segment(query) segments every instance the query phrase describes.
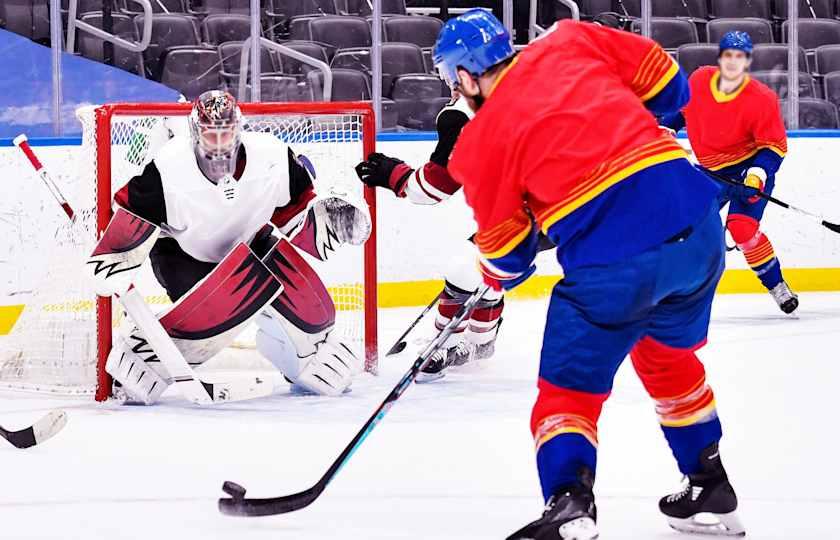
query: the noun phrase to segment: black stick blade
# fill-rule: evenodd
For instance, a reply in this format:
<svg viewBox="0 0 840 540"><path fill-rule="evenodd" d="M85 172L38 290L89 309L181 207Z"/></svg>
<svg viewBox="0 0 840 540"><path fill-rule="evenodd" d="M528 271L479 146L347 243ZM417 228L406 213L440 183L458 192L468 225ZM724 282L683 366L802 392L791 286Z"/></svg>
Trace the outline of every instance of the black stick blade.
<svg viewBox="0 0 840 540"><path fill-rule="evenodd" d="M65 427L67 420L67 416L65 412L60 410L55 410L47 414L29 427L18 431L12 431L0 428L0 435L17 448L23 449L32 447L45 441L52 437Z"/></svg>
<svg viewBox="0 0 840 540"><path fill-rule="evenodd" d="M287 496L273 498L253 499L244 498L245 489L237 484L229 481L224 483L223 490L231 496L231 498L221 498L218 502L219 511L225 515L241 517L258 517L289 513L299 510L311 504L320 494L324 488L319 484L305 491Z"/></svg>
<svg viewBox="0 0 840 540"><path fill-rule="evenodd" d="M389 356L400 353L406 348L407 344L405 341L401 341L397 343L386 353L386 356Z"/></svg>
<svg viewBox="0 0 840 540"><path fill-rule="evenodd" d="M822 223L825 227L834 232L840 234L840 225L828 222L829 221L822 221Z"/></svg>

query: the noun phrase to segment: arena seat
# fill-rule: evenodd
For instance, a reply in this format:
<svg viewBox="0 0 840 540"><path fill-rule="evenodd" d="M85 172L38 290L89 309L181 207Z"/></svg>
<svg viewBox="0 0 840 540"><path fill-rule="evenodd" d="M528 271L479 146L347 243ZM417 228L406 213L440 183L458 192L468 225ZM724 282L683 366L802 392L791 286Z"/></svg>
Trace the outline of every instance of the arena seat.
<svg viewBox="0 0 840 540"><path fill-rule="evenodd" d="M838 129L838 111L834 104L826 100L814 98L801 98L799 101L799 125L800 129ZM786 114L787 101L782 101L781 105L783 114ZM786 125L788 125L787 118Z"/></svg>
<svg viewBox="0 0 840 540"><path fill-rule="evenodd" d="M133 52L118 46L113 46L113 65L142 77L146 76L144 61L141 53ZM78 32L76 39L76 48L83 57L100 62L104 62L104 40L85 32ZM112 17L113 21L113 32L118 36L129 41L138 41L138 35L131 18L125 14L114 13ZM98 12L82 14L81 20L98 28L102 28L102 14Z"/></svg>
<svg viewBox="0 0 840 540"><path fill-rule="evenodd" d="M741 0L710 0L710 13L713 18L759 18L768 20L772 18L771 0L751 0L747 1Z"/></svg>
<svg viewBox="0 0 840 540"><path fill-rule="evenodd" d="M220 74L225 85L229 89L238 88L239 81L241 53L243 42L239 41L220 43L218 50L221 65ZM281 71L280 67L276 64L276 60L270 49L266 47L261 47L261 54L260 69L262 74L279 74Z"/></svg>
<svg viewBox="0 0 840 540"><path fill-rule="evenodd" d="M201 23L201 29L204 42L214 45L218 45L222 43L234 41L243 41L249 38L251 34L250 25L251 27L250 17L246 15L220 13L207 16Z"/></svg>
<svg viewBox="0 0 840 540"><path fill-rule="evenodd" d="M329 64L330 60L326 48L320 44L309 41L289 41L281 44L296 51L323 62ZM311 71L316 68L281 53L275 53L278 61L279 71L285 74L296 76L297 78L302 79Z"/></svg>
<svg viewBox="0 0 840 540"><path fill-rule="evenodd" d="M840 21L833 19L800 19L797 23L799 38L799 45L807 50L813 50L822 45L835 44L840 44ZM785 21L782 25L782 36L783 42L787 43L788 32L789 28L789 21Z"/></svg>
<svg viewBox="0 0 840 540"><path fill-rule="evenodd" d="M717 66L718 50L717 44L697 43L681 45L677 50L677 60L684 72L689 75L699 67L708 65Z"/></svg>
<svg viewBox="0 0 840 540"><path fill-rule="evenodd" d="M444 23L436 18L424 16L395 16L384 19L383 24L383 41L396 42L412 43L422 48L432 48L435 44L439 33Z"/></svg>
<svg viewBox="0 0 840 540"><path fill-rule="evenodd" d="M754 71L750 75L755 79L767 85L782 99L786 99L788 95L788 71ZM799 72L799 95L803 97L816 97L815 85L813 79L810 74Z"/></svg>
<svg viewBox="0 0 840 540"><path fill-rule="evenodd" d="M675 50L683 44L700 42L696 26L690 21L682 19L672 18L653 17L651 20L651 37L663 47L667 50ZM634 20L631 27L634 32L641 33L641 20Z"/></svg>
<svg viewBox="0 0 840 540"><path fill-rule="evenodd" d="M720 39L727 33L734 30L745 31L749 33L754 43L770 43L774 42L772 25L769 20L757 18L720 18L711 20L707 26L707 34L708 42L714 44L719 43Z"/></svg>
<svg viewBox="0 0 840 540"><path fill-rule="evenodd" d="M833 18L835 14L834 0L799 0L799 19L810 18ZM788 19L788 0L774 0L774 11L777 18L784 19Z"/></svg>
<svg viewBox="0 0 840 540"><path fill-rule="evenodd" d="M205 91L222 88L223 84L219 68L220 62L217 49L213 47L176 47L167 49L162 60L160 83L181 92L188 100L192 100Z"/></svg>
<svg viewBox="0 0 840 540"><path fill-rule="evenodd" d="M831 73L836 71L840 71L840 44L834 44L830 45L824 45L820 46L815 49L815 60L814 71L819 74L823 75Z"/></svg>
<svg viewBox="0 0 840 540"><path fill-rule="evenodd" d="M150 45L143 53L147 71L151 79L160 80L160 66L167 49L171 47L184 46L198 46L200 42L197 19L189 15L172 13L173 14L154 14L152 21L152 36ZM139 36L144 23L144 16L138 16L133 20Z"/></svg>
<svg viewBox="0 0 840 540"><path fill-rule="evenodd" d="M784 44L771 44L764 43L755 45L752 59L751 70L755 71L788 70L788 46ZM808 73L808 65L805 50L800 47L799 52L799 71Z"/></svg>
<svg viewBox="0 0 840 540"><path fill-rule="evenodd" d="M370 47L372 42L371 37L371 30L366 20L360 17L328 15L311 19L308 24L311 40L326 43L334 46L339 49L357 47Z"/></svg>

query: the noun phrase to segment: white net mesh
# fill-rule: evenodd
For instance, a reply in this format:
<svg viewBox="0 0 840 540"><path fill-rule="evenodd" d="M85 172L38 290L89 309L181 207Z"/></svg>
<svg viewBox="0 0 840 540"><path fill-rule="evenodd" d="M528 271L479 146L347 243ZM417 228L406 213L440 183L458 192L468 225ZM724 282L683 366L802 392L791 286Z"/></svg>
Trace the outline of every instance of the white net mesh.
<svg viewBox="0 0 840 540"><path fill-rule="evenodd" d="M15 289L24 312L10 335L0 340L0 387L67 393L89 393L95 389L98 353L95 296L82 275L83 265L95 242L97 189L110 185L111 196L133 176L139 174L155 153L173 134L187 134L186 110L164 116L151 114L114 115L110 121L111 179L97 178L97 166L103 155L96 145L95 109L81 109L78 114L83 126L83 138L72 174L52 174L78 215L77 232L72 233L60 209L44 189L36 188L34 176L28 184L30 190L40 190L36 196L20 197L21 204L7 219L17 224L19 260L25 262L26 279L19 279ZM362 117L356 114L335 114L266 112L264 106L258 115L251 115L244 106L246 130L272 133L298 153L308 157L316 168L315 190L321 196L333 188L364 197L353 168L364 155ZM307 258L329 288L338 312L336 330L342 338L362 359L365 355L364 329L365 313L364 252L361 246L342 246L324 262ZM170 302L148 268L143 268L136 284L154 310ZM236 347L253 348L253 329L248 329L236 342ZM111 321L101 332L110 332L119 321L120 310L114 308ZM223 366L233 370L239 366Z"/></svg>

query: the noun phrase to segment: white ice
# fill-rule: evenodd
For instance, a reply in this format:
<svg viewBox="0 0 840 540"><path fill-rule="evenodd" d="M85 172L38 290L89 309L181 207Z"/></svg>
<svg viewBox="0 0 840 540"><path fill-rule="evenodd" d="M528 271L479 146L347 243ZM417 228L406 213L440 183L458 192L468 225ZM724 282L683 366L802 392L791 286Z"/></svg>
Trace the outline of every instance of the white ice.
<svg viewBox="0 0 840 540"><path fill-rule="evenodd" d="M40 447L25 451L0 446L0 538L9 539L277 540L282 539L500 539L540 514L541 505L528 420L533 399L545 301L509 302L496 357L482 366L462 369L437 383L411 387L324 494L311 507L297 513L268 518L231 518L220 515L215 508L223 480L236 480L256 496L277 496L306 488L318 478L411 362L410 349L397 358L382 358L380 377L365 376L350 395L337 399L289 396L282 390L270 399L209 409L190 406L172 396L158 406L143 408L15 395L0 398L0 422L9 428L26 424L50 408L64 407L70 415L67 429ZM719 296L709 343L702 353L724 425L723 458L741 500L740 514L752 539L840 539L840 484L837 385L840 378L840 294L803 294L797 317L782 316L768 295ZM603 539L678 539L655 508L658 497L678 487L681 480L644 391L626 362L601 419L597 494ZM381 340L386 348L418 310L382 310Z"/></svg>

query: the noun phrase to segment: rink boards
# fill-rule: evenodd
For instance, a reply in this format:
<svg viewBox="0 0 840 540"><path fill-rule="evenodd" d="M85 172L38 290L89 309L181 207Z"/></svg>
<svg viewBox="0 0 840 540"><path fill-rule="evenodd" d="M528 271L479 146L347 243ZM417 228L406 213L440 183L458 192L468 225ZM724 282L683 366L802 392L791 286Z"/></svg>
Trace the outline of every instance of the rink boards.
<svg viewBox="0 0 840 540"><path fill-rule="evenodd" d="M460 194L435 207L417 206L381 190L378 196L378 239L379 303L383 308L426 304L440 289L440 280L449 265L470 265L470 247L465 240L475 230L472 215ZM34 216L49 222L53 209L49 193L32 175L31 170L9 140L0 140L0 176L4 183L3 196L0 200L0 335L7 332L25 304L28 275L15 270L11 262L21 253L20 244L28 233L23 223ZM840 155L840 132L797 132L790 134L789 153L778 175L774 196L808 210L824 214L829 221L840 221L840 182L836 161ZM771 239L785 270L785 276L795 289L817 291L840 290L840 236L825 230L806 218L770 205L763 222L763 228ZM435 137L425 134L390 134L382 136L378 143L378 151L399 157L415 167L424 164L436 143ZM73 159L78 149L79 139L45 139L31 141L49 170L61 181L72 182ZM762 290L740 253L732 252L728 257L726 274L720 286L720 292L733 293L758 292ZM534 298L545 296L562 273L549 252L538 258L538 273L514 292L515 297ZM145 273L142 279L151 280L151 273Z"/></svg>

